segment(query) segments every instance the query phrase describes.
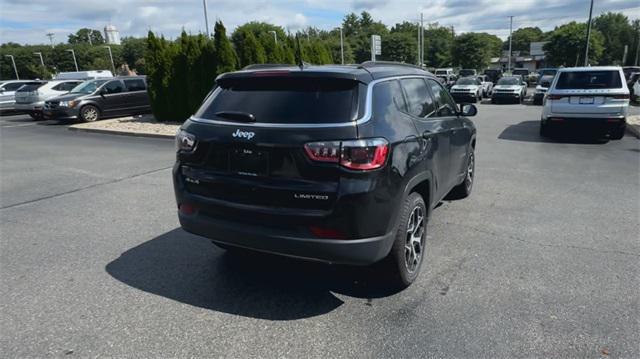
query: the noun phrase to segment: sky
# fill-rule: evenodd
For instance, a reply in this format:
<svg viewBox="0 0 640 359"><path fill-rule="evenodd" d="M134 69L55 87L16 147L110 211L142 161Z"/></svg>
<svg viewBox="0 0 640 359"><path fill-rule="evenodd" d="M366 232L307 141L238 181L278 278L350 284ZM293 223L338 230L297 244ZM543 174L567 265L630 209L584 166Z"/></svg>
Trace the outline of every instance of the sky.
<svg viewBox="0 0 640 359"><path fill-rule="evenodd" d="M529 26L537 26L545 30L551 30L557 25L574 20L584 22L588 17L590 0L343 0L206 0L211 31L216 19L222 20L229 33L237 26L249 21L263 21L284 27L292 32L310 26L326 29L331 29L339 26L346 13L369 11L375 20L380 20L388 26L404 21L417 21L422 11L425 23L437 22L442 25L454 26L456 33L469 32L487 32L505 39L509 31L509 16L514 15L514 29ZM84 26L102 30L109 22L117 27L121 36L144 36L149 29L171 38L176 37L183 28L190 33L206 32L202 0L0 0L0 43L11 42L26 44L41 44L50 42L45 33L55 33L54 42L66 42L67 35ZM640 19L640 0L595 0L594 17L608 11L621 12L633 19Z"/></svg>

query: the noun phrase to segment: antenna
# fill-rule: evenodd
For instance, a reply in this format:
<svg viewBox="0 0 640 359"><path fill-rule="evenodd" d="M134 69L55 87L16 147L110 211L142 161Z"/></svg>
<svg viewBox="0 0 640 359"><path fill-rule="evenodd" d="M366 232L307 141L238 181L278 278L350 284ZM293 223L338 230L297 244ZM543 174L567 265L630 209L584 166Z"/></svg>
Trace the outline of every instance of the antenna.
<svg viewBox="0 0 640 359"><path fill-rule="evenodd" d="M55 34L50 32L51 33L47 33L46 36L50 38L49 39L51 44L52 49L54 47L53 40L53 36L54 38Z"/></svg>

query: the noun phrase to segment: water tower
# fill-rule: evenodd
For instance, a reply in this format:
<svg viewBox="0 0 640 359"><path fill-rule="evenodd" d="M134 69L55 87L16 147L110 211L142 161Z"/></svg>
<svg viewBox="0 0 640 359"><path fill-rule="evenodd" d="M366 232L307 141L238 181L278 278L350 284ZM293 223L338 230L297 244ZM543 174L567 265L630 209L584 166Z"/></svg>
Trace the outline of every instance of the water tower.
<svg viewBox="0 0 640 359"><path fill-rule="evenodd" d="M114 25L108 24L110 25L105 26L104 30L106 43L109 44L121 45L120 37L119 33L117 29Z"/></svg>

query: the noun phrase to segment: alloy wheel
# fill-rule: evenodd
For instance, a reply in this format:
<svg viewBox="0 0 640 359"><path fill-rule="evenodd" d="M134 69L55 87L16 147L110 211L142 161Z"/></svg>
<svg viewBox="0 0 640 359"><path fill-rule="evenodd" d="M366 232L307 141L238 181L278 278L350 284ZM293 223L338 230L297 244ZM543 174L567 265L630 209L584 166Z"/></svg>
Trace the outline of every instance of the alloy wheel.
<svg viewBox="0 0 640 359"><path fill-rule="evenodd" d="M419 266L423 256L423 253L426 230L426 224L424 216L424 211L422 206L416 206L412 211L408 221L405 246L405 264L409 273L414 273Z"/></svg>

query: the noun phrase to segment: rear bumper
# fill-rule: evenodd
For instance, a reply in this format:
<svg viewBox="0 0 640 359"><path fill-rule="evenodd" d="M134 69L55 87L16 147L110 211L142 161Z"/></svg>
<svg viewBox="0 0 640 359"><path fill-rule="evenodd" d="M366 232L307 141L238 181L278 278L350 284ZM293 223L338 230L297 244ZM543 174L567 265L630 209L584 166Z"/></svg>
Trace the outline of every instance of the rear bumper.
<svg viewBox="0 0 640 359"><path fill-rule="evenodd" d="M574 117L551 116L542 119L542 123L547 126L556 129L570 129L580 131L602 133L610 133L613 131L623 131L626 127L626 119L623 117L595 118L582 118Z"/></svg>
<svg viewBox="0 0 640 359"><path fill-rule="evenodd" d="M35 112L33 111L41 112L43 109L44 105L43 101L38 103L16 103L15 105L15 109L21 111Z"/></svg>
<svg viewBox="0 0 640 359"><path fill-rule="evenodd" d="M394 238L394 232L382 236L369 238L349 240L310 238L284 232L280 229L260 225L240 223L217 219L201 213L197 213L189 215L178 213L180 223L184 230L191 233L209 238L215 242L265 252L310 260L340 264L361 265L366 265L374 263L384 258L390 251Z"/></svg>

